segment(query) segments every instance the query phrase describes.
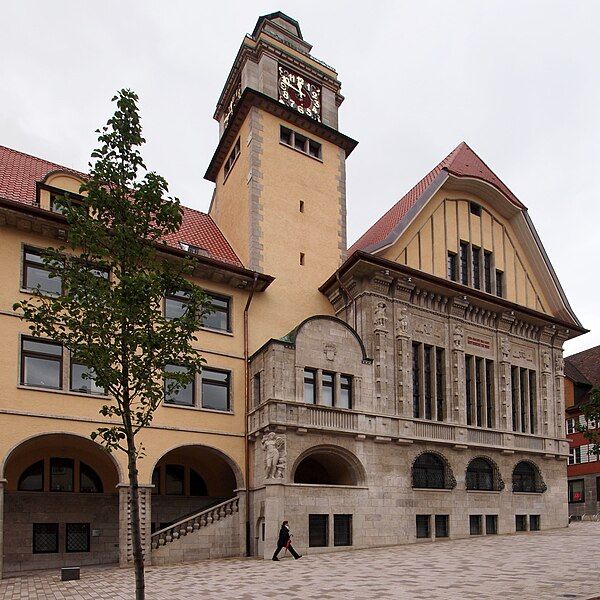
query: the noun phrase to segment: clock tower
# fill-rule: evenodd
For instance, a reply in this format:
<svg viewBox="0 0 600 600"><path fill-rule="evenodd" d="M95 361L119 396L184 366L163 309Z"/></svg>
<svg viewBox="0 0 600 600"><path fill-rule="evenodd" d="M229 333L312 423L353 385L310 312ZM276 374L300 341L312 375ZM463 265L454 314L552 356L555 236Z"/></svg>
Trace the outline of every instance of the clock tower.
<svg viewBox="0 0 600 600"><path fill-rule="evenodd" d="M338 131L338 110L343 100L336 70L311 55L312 46L304 40L298 22L281 12L260 17L251 35L245 36L220 96L214 116L219 123L219 143L204 177L216 183L210 213L246 267L275 276L275 282L252 303L251 345L255 348L267 339L284 335L310 315L332 313L331 304L317 289L344 261L346 249L345 161L357 143Z"/></svg>

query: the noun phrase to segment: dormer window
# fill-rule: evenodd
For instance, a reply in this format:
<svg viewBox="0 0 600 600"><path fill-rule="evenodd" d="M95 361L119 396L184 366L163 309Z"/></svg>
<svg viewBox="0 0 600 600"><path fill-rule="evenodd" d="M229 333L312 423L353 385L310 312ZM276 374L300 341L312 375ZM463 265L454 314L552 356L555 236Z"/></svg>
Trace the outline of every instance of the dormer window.
<svg viewBox="0 0 600 600"><path fill-rule="evenodd" d="M180 248L185 251L191 254L205 256L210 256L210 253L206 249L190 244L183 242L179 242Z"/></svg>
<svg viewBox="0 0 600 600"><path fill-rule="evenodd" d="M64 214L65 210L64 203L64 197L70 205L84 206L84 198L80 195L67 192L62 193L58 191L50 192L50 210L57 214Z"/></svg>

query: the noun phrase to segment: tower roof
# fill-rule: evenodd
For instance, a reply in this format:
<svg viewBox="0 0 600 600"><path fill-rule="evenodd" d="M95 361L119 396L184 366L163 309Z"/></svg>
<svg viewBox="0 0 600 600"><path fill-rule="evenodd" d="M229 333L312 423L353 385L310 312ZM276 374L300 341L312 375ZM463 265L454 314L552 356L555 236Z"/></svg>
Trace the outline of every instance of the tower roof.
<svg viewBox="0 0 600 600"><path fill-rule="evenodd" d="M256 38L261 28L265 21L269 21L274 22L285 29L290 33L301 39L303 39L300 27L298 21L297 21L279 10L259 17L252 33L252 37Z"/></svg>
<svg viewBox="0 0 600 600"><path fill-rule="evenodd" d="M508 188L470 147L463 141L457 147L410 190L353 244L348 251L348 255L358 250L372 252L387 244L391 238L397 238L406 224L407 216L412 208L425 196L430 194L433 188L437 187L434 183L440 174L447 173L460 177L466 177L480 179L492 185L502 192L515 206L521 209L526 208Z"/></svg>

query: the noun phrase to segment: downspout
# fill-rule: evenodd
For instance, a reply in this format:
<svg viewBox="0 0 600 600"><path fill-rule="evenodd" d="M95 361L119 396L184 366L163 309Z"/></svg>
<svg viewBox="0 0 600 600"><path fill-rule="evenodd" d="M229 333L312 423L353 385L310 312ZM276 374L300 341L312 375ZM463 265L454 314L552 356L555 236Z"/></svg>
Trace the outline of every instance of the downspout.
<svg viewBox="0 0 600 600"><path fill-rule="evenodd" d="M248 423L250 407L250 379L249 356L249 322L248 315L250 306L255 291L258 278L258 274L255 272L251 290L244 309L244 358L245 380L245 422L244 426L245 460L245 510L246 552L246 556L250 556L251 547L250 540L250 469L249 444L249 430Z"/></svg>

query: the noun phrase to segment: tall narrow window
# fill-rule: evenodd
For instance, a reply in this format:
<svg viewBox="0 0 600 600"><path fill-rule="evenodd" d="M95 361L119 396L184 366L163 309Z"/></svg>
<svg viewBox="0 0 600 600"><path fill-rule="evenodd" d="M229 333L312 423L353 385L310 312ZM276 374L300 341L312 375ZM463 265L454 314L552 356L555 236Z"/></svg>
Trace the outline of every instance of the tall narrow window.
<svg viewBox="0 0 600 600"><path fill-rule="evenodd" d="M436 411L437 421L444 421L444 398L445 394L444 385L444 350L441 348L436 348Z"/></svg>
<svg viewBox="0 0 600 600"><path fill-rule="evenodd" d="M262 402L261 393L261 373L259 372L254 375L253 380L253 387L254 405L257 406Z"/></svg>
<svg viewBox="0 0 600 600"><path fill-rule="evenodd" d="M482 375L483 359L478 357L475 360L475 379L476 387L475 385L476 397L476 426L481 427L483 423L483 380Z"/></svg>
<svg viewBox="0 0 600 600"><path fill-rule="evenodd" d="M72 492L74 489L74 460L69 458L53 458L50 459L50 491L57 492Z"/></svg>
<svg viewBox="0 0 600 600"><path fill-rule="evenodd" d="M435 538L447 538L449 534L449 515L435 515Z"/></svg>
<svg viewBox="0 0 600 600"><path fill-rule="evenodd" d="M169 373L183 373L187 372L187 368L177 365L165 365L165 372L164 382L165 386L165 396L164 400L165 404L172 404L182 406L195 406L194 391L194 383L190 382L176 392L172 392L168 389L174 384L175 380L171 377L169 377Z"/></svg>
<svg viewBox="0 0 600 600"><path fill-rule="evenodd" d="M340 408L352 409L352 377L348 375L340 375L340 396L338 404Z"/></svg>
<svg viewBox="0 0 600 600"><path fill-rule="evenodd" d="M312 369L304 369L304 402L311 404L316 404L316 371Z"/></svg>
<svg viewBox="0 0 600 600"><path fill-rule="evenodd" d="M468 254L469 244L461 241L460 244L460 272L461 282L464 286L469 284L468 261Z"/></svg>
<svg viewBox="0 0 600 600"><path fill-rule="evenodd" d="M224 177L227 178L240 153L240 139L238 138L230 154L225 162L224 169Z"/></svg>
<svg viewBox="0 0 600 600"><path fill-rule="evenodd" d="M203 327L219 331L231 332L230 317L230 298L213 294L207 294L210 304L210 312L203 315L202 320Z"/></svg>
<svg viewBox="0 0 600 600"><path fill-rule="evenodd" d="M330 372L325 372L325 370L322 374L321 395L321 404L328 406L333 406L334 402L334 374Z"/></svg>
<svg viewBox="0 0 600 600"><path fill-rule="evenodd" d="M414 342L412 343L412 372L413 394L413 418L420 418L420 380L419 357L419 344Z"/></svg>
<svg viewBox="0 0 600 600"><path fill-rule="evenodd" d="M429 538L431 534L430 531L430 525L431 515L416 515L416 538Z"/></svg>
<svg viewBox="0 0 600 600"><path fill-rule="evenodd" d="M488 251L484 251L484 288L487 293L492 293L492 254Z"/></svg>
<svg viewBox="0 0 600 600"><path fill-rule="evenodd" d="M334 514L334 546L352 546L352 514Z"/></svg>
<svg viewBox="0 0 600 600"><path fill-rule="evenodd" d="M503 272L499 270L496 270L496 294L499 298L504 296L503 277Z"/></svg>
<svg viewBox="0 0 600 600"><path fill-rule="evenodd" d="M486 398L486 426L490 428L494 428L494 365L492 360L486 360L485 363L486 374L485 372Z"/></svg>
<svg viewBox="0 0 600 600"><path fill-rule="evenodd" d="M537 431L537 413L536 409L537 405L537 395L536 376L536 372L532 370L529 370L529 407L530 415L529 413L530 432L534 435Z"/></svg>
<svg viewBox="0 0 600 600"><path fill-rule="evenodd" d="M474 289L481 289L480 265L481 257L481 249L478 247L472 246L472 263L473 285Z"/></svg>
<svg viewBox="0 0 600 600"><path fill-rule="evenodd" d="M465 355L465 371L466 391L465 389L467 425L473 425L473 376L474 357L469 355Z"/></svg>
<svg viewBox="0 0 600 600"><path fill-rule="evenodd" d="M519 377L519 368L512 365L511 370L511 384L512 400L511 404L512 414L512 428L514 432L518 431L519 425L519 392L520 388Z"/></svg>
<svg viewBox="0 0 600 600"><path fill-rule="evenodd" d="M202 407L214 410L231 411L230 392L230 372L213 369L202 368Z"/></svg>
<svg viewBox="0 0 600 600"><path fill-rule="evenodd" d="M449 280L454 281L458 281L457 255L453 252L449 251L447 255L447 276Z"/></svg>
<svg viewBox="0 0 600 600"><path fill-rule="evenodd" d="M328 546L328 530L329 514L309 514L309 547L324 547Z"/></svg>
<svg viewBox="0 0 600 600"><path fill-rule="evenodd" d="M524 433L527 432L527 423L529 416L527 408L528 400L528 396L527 389L528 385L527 374L527 369L520 369L520 425L521 423L520 431Z"/></svg>
<svg viewBox="0 0 600 600"><path fill-rule="evenodd" d="M432 347L428 345L424 345L424 419L432 419L432 384L431 361L431 354Z"/></svg>

